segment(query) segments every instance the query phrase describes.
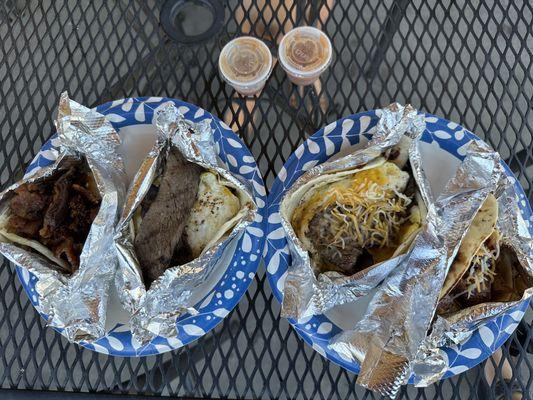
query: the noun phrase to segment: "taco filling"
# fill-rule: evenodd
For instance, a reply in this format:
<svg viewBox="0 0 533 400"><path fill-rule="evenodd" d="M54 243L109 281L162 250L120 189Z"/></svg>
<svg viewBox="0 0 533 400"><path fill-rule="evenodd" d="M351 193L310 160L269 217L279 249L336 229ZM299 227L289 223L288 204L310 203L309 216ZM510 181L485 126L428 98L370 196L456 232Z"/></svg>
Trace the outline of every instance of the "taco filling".
<svg viewBox="0 0 533 400"><path fill-rule="evenodd" d="M14 191L14 195L10 200L8 209L2 215L0 234L12 242L32 248L53 261L58 265L63 272L74 273L79 267L79 258L93 221L99 210L101 199L94 177L86 162L77 161L68 163L68 167L61 169L50 178L39 182L22 184Z"/></svg>
<svg viewBox="0 0 533 400"><path fill-rule="evenodd" d="M443 315L455 312L465 308L489 302L511 301L520 299L529 279L521 273L520 264L513 250L502 242L502 236L496 225L498 214L498 201L492 193L487 198L474 218L460 245L456 256L451 265L439 296L439 301L437 313Z"/></svg>
<svg viewBox="0 0 533 400"><path fill-rule="evenodd" d="M235 224L243 205L236 189L223 180L217 173L204 169L198 165L187 161L177 148L171 148L167 156L160 176L155 179L136 212L133 221L135 234L134 247L143 274L144 282L148 286L170 267L185 264L200 256L215 241L223 236Z"/></svg>
<svg viewBox="0 0 533 400"><path fill-rule="evenodd" d="M416 186L414 179L407 168L402 169L394 162L383 160L377 165L357 171L352 174L333 177L330 181L312 188L301 200L292 217L291 223L297 235L311 255L320 272L335 271L351 275L372 265L389 259L408 244L421 227L422 221L421 211L415 196Z"/></svg>

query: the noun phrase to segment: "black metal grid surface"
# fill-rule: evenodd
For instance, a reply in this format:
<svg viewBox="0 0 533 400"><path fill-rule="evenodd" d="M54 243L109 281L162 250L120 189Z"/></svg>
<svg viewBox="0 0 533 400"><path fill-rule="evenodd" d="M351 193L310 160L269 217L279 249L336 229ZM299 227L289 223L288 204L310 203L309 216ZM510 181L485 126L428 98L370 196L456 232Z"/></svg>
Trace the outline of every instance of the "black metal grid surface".
<svg viewBox="0 0 533 400"><path fill-rule="evenodd" d="M53 129L52 121L60 91L67 89L77 101L90 105L124 97L156 95L180 98L199 105L224 119L243 137L255 156L268 186L297 144L325 124L345 115L399 101L463 124L495 146L511 166L532 201L533 62L533 6L529 0L416 1L288 0L225 0L225 23L219 35L203 43L183 46L169 38L158 23L162 0L96 0L92 1L6 0L0 1L0 183L3 187L17 179ZM355 385L355 376L330 363L301 342L285 320L279 319L279 311L261 271L241 303L218 328L188 347L163 355L137 359L102 356L68 343L58 334L46 328L26 297L10 265L5 261L0 270L0 389L15 389L169 395L185 397L246 398L373 398L372 394ZM333 39L335 59L318 86L299 89L291 85L277 64L261 96L244 101L222 82L215 66L221 46L236 35L250 34L264 39L274 51L284 31L303 24L319 26ZM513 367L512 381L529 397L533 389L532 356L525 351L531 344L531 309L517 334L504 345L501 362L487 361L497 367L496 377L488 391L493 394L498 381L503 383L500 366L507 360ZM486 384L483 365L425 389L403 388L401 398L476 398L478 388ZM8 397L27 396L29 392L1 392Z"/></svg>

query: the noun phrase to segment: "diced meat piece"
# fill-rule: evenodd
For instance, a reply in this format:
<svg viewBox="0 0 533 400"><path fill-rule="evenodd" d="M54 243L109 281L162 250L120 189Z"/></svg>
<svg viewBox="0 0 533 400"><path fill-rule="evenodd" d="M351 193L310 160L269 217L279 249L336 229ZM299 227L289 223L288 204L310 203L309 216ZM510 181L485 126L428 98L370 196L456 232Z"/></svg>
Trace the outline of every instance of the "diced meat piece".
<svg viewBox="0 0 533 400"><path fill-rule="evenodd" d="M20 217L16 215L14 215L9 219L7 228L9 232L13 233L20 236L31 239L39 238L38 237L39 230L41 226L41 221L37 219L38 220L31 220Z"/></svg>
<svg viewBox="0 0 533 400"><path fill-rule="evenodd" d="M57 180L54 185L52 200L46 211L43 223L43 227L40 232L40 235L45 238L49 237L53 235L53 231L59 227L65 220L68 215L68 207L69 191L75 170L74 166L68 170L60 177Z"/></svg>
<svg viewBox="0 0 533 400"><path fill-rule="evenodd" d="M32 220L38 219L41 215L49 200L47 195L36 185L32 184L22 185L15 191L15 195L10 202L10 208L13 214L14 214L25 219Z"/></svg>
<svg viewBox="0 0 533 400"><path fill-rule="evenodd" d="M77 184L73 184L72 187L75 191L81 194L90 202L94 204L98 204L100 201L100 197L98 193L93 193L88 189L82 186Z"/></svg>
<svg viewBox="0 0 533 400"><path fill-rule="evenodd" d="M90 210L88 205L83 196L78 193L74 193L69 200L68 205L70 217L70 221L69 228L77 239L83 241L85 240L91 225L92 221L90 217L91 210Z"/></svg>
<svg viewBox="0 0 533 400"><path fill-rule="evenodd" d="M62 225L52 232L54 233L48 237L39 236L39 241L46 246L51 249L52 249L59 245L63 241L67 239L72 237L72 233L68 225ZM42 228L39 233L39 235L41 234Z"/></svg>
<svg viewBox="0 0 533 400"><path fill-rule="evenodd" d="M79 258L78 256L79 252L76 247L75 243L74 243L70 238L66 239L55 248L54 252L55 256L68 262L71 267L71 273L75 272L79 267Z"/></svg>

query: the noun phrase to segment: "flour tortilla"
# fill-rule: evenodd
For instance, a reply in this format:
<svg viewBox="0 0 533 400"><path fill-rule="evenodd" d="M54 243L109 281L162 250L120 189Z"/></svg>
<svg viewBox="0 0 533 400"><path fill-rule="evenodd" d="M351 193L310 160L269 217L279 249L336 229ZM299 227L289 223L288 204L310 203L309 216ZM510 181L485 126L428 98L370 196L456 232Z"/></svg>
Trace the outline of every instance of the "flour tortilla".
<svg viewBox="0 0 533 400"><path fill-rule="evenodd" d="M241 190L230 182L225 180L221 177L219 177L219 183L233 190L235 195L238 197L240 204L240 209L237 214L223 224L206 245L202 251L200 256L204 254L211 248L217 244L221 240L225 237L229 235L231 231L246 214L248 211L248 209L251 205L251 200L246 193Z"/></svg>
<svg viewBox="0 0 533 400"><path fill-rule="evenodd" d="M414 230L399 244L397 248L394 252L392 258L396 257L405 253L410 247L410 246L422 229L425 220L427 215L427 209L425 205L419 192L418 191L415 193L416 205L418 205L411 208L411 214L418 213L420 217L420 227Z"/></svg>
<svg viewBox="0 0 533 400"><path fill-rule="evenodd" d="M389 160L383 157L379 157L361 167L318 176L303 185L293 193L286 197L280 206L280 212L284 219L291 221L298 218L298 225L291 224L303 247L312 254L316 254L317 252L310 240L304 233L308 231L311 220L316 211L321 206L318 202L315 207L308 209L305 216L297 214L301 208L301 205L308 204L311 198L318 192L330 184L340 181L349 176L354 175L362 171L379 167L387 162L391 162L400 167L405 165L407 160L402 154L402 149L398 148L399 152L396 160ZM404 253L410 246L422 228L420 227L408 234L402 243L401 242L388 259L393 258ZM420 221L422 226L427 214L427 210L420 194L416 191L415 198L418 209L415 211L414 207L410 210L420 214Z"/></svg>
<svg viewBox="0 0 533 400"><path fill-rule="evenodd" d="M71 270L66 262L55 256L53 252L41 243L35 240L24 238L8 231L7 226L10 215L9 209L5 209L0 215L0 240L7 241L16 244L31 248L59 266L59 268L65 272L70 273Z"/></svg>
<svg viewBox="0 0 533 400"><path fill-rule="evenodd" d="M449 270L439 296L439 300L450 293L464 275L469 269L473 258L481 246L492 234L495 228L498 216L498 204L497 200L493 194L489 195L479 210L473 220L462 241L456 256Z"/></svg>
<svg viewBox="0 0 533 400"><path fill-rule="evenodd" d="M280 206L280 212L287 221L292 221L293 217L299 206L307 203L318 191L327 186L343 179L348 176L353 175L361 171L371 169L382 165L387 161L384 157L380 157L367 164L359 168L321 175L303 185L283 201ZM302 232L306 232L315 210L307 212L307 218L301 218L299 228L293 227L304 248L314 253L314 247L311 242ZM318 209L321 204L317 204L315 208Z"/></svg>

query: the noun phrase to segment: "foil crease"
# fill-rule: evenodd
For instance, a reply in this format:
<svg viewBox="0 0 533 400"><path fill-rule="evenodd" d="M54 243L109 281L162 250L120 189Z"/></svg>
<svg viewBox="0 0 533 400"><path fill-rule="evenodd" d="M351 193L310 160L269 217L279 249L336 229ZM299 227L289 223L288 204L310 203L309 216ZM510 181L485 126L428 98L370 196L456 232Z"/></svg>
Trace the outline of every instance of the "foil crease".
<svg viewBox="0 0 533 400"><path fill-rule="evenodd" d="M290 218L284 211L294 195L301 187L323 175L357 168L368 164L382 156L384 152L400 142L406 136L411 139L409 150L409 154L414 176L425 203L432 197L429 185L420 164L419 140L425 129L424 116L420 114L410 105L403 106L396 103L378 111L380 118L370 142L366 147L339 159L321 164L304 173L282 197L280 210L281 222L286 234L292 258L292 262L285 281L282 308L282 316L290 318L300 319L325 312L335 306L355 301L377 286L399 264L403 257L398 256L359 272L351 276L346 276L336 272L317 274L308 253L303 246L291 225Z"/></svg>
<svg viewBox="0 0 533 400"><path fill-rule="evenodd" d="M472 220L490 192L496 193L502 211L498 223L507 243L512 243L527 271L531 275L531 240L517 206L513 185L501 188L507 180L504 176L499 155L482 142L472 141L465 157L455 175L448 183L442 194L433 202L428 204L427 224L397 268L389 275L372 299L362 320L357 323L353 330L344 332L333 338L329 346L344 356L361 362L361 372L356 383L388 396L395 396L400 386L406 383L414 372L417 385L424 386L436 381L445 373L447 366L445 356L438 347L450 342L464 340L480 323L501 313L516 305L518 302L484 304L461 311L447 320L438 317L433 325L431 336L427 335L434 319L440 289L461 242ZM523 299L531 296L531 288L524 293ZM402 367L398 365L400 358Z"/></svg>
<svg viewBox="0 0 533 400"><path fill-rule="evenodd" d="M253 200L250 182L242 181L232 174L218 159L209 119L198 123L192 123L184 118L172 102L168 102L158 108L153 119L159 133L155 144L145 159L136 175L128 193L121 219L117 226L114 240L118 251L120 269L116 279L116 287L123 306L131 313L130 325L134 339L144 345L148 343L156 336L171 337L177 336L176 318L187 312L193 314L197 313L189 301L195 288L206 280L215 267L220 256L229 243L241 234L254 219L258 209ZM184 265L170 267L147 290L143 281L141 269L134 251L134 238L130 223L137 208L141 203L153 181L161 172L162 163L170 146L176 146L187 160L217 173L245 194L249 201L244 205L245 211L228 236L221 239L197 258Z"/></svg>
<svg viewBox="0 0 533 400"><path fill-rule="evenodd" d="M35 287L38 295L38 303L37 310L43 315L48 315L47 324L61 331L70 342L93 341L105 335L105 320L109 289L113 281L117 265L116 253L113 243L114 224L118 219L126 189L126 181L123 161L117 151L120 141L118 134L104 116L70 99L65 91L60 98L58 116L56 122L60 146L58 156L54 163L30 173L0 194L0 209L6 210L14 191L23 184L45 180L74 159L85 158L93 174L102 198L100 209L92 224L81 254L79 269L70 277L62 274L54 263L33 251L6 241L0 234L0 251L5 257L34 275L38 280Z"/></svg>
<svg viewBox="0 0 533 400"><path fill-rule="evenodd" d="M442 377L446 371L447 365L445 356L438 347L458 345L473 334L475 330L488 321L501 315L533 296L533 287L530 287L523 292L522 299L506 302L488 302L469 307L444 317L437 315L429 335L422 343L415 359L412 364L417 386L428 386ZM529 279L528 285L533 285L533 240L517 203L518 196L514 178L509 179L503 172L494 192L498 201L499 211L497 227L502 234L502 244L510 247L516 254L521 268Z"/></svg>

